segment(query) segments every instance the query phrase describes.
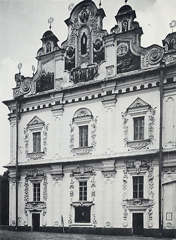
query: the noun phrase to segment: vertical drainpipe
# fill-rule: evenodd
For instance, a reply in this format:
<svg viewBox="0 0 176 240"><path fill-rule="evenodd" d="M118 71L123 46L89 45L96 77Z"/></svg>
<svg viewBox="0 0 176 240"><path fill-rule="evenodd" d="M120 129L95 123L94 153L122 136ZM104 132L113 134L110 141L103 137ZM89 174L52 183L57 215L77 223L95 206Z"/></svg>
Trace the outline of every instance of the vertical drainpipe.
<svg viewBox="0 0 176 240"><path fill-rule="evenodd" d="M18 228L18 122L19 118L18 120L19 111L18 106L19 108L18 96L16 99L16 231Z"/></svg>
<svg viewBox="0 0 176 240"><path fill-rule="evenodd" d="M160 238L162 235L163 224L162 217L162 170L163 154L163 150L162 148L163 144L162 140L163 136L163 90L164 74L165 64L164 60L161 60L160 67L160 120L159 137L159 232Z"/></svg>

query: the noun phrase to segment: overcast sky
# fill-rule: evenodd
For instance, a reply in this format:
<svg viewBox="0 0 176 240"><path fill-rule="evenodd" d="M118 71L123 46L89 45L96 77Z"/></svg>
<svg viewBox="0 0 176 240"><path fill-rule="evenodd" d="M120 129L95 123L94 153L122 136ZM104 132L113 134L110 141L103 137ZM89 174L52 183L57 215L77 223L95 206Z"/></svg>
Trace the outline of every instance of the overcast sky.
<svg viewBox="0 0 176 240"><path fill-rule="evenodd" d="M3 166L9 162L10 150L10 130L7 114L8 114L8 110L6 106L2 104L2 100L12 99L12 88L15 87L15 83L14 76L17 71L17 66L20 61L23 65L22 70L22 74L26 76L31 76L32 72L31 65L38 66L35 58L38 50L41 46L41 38L44 32L49 29L48 20L51 16L55 19L52 25L52 30L59 40L60 40L59 45L67 38L67 27L64 20L68 18L70 14L68 7L72 2L75 5L81 1L77 0L0 0L0 80L1 84L0 91L0 125L1 129L0 134L0 175L4 172ZM176 0L128 0L128 4L136 11L137 20L143 29L144 34L142 37L142 46L146 47L152 44L157 44L162 45L162 41L171 30L169 24L171 21L176 19ZM110 30L116 23L114 16L116 15L120 7L124 4L124 0L102 0L102 6L105 10L106 16L104 20L104 27L109 33ZM96 5L98 6L100 0L95 0Z"/></svg>

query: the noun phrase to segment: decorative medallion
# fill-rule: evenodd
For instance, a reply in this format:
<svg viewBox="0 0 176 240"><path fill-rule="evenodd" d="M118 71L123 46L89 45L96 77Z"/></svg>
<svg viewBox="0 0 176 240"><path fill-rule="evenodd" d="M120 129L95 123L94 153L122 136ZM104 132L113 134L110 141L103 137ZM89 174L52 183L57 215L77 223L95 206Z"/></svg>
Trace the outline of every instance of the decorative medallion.
<svg viewBox="0 0 176 240"><path fill-rule="evenodd" d="M85 8L82 10L81 11L78 16L79 16L80 22L82 23L86 23L87 22L89 18L90 12L87 8Z"/></svg>
<svg viewBox="0 0 176 240"><path fill-rule="evenodd" d="M117 48L117 56L121 57L127 54L129 47L127 43L120 43Z"/></svg>

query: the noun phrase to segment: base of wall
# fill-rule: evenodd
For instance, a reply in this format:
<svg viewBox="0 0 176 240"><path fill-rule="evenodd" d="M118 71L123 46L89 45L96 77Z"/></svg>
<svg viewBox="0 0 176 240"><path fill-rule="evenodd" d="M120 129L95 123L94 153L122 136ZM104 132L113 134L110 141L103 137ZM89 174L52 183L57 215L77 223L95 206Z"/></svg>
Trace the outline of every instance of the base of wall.
<svg viewBox="0 0 176 240"><path fill-rule="evenodd" d="M0 230L4 230L15 231L31 231L31 227L27 226L18 226L18 228L14 227L16 226L1 225L0 226Z"/></svg>
<svg viewBox="0 0 176 240"><path fill-rule="evenodd" d="M48 232L63 233L67 233L86 234L105 235L122 236L132 236L132 229L130 228L96 228L76 227L65 227L64 229L61 227L40 227L40 232ZM148 237L163 238L163 237L168 238L176 238L176 229L164 229L163 228L162 233L160 236L159 229L144 229L144 233L143 235L144 237ZM0 225L0 230L19 231L31 231L31 227L29 226L18 226L17 230L15 226Z"/></svg>
<svg viewBox="0 0 176 240"><path fill-rule="evenodd" d="M77 227L65 227L64 229L61 227L40 227L40 231L43 232L54 232L63 233L64 230L65 234L66 233L70 233L87 234L108 235L131 236L132 234L132 229L126 228L97 228L99 227L95 228Z"/></svg>

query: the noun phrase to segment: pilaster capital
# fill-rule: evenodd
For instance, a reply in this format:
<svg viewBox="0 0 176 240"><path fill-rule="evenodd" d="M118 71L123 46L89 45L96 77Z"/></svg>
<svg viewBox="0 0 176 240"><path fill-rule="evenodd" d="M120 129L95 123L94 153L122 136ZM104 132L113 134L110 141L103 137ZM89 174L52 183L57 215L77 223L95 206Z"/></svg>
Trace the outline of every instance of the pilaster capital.
<svg viewBox="0 0 176 240"><path fill-rule="evenodd" d="M116 94L113 94L109 95L103 96L102 100L102 104L103 104L105 108L110 108L115 107L117 100L117 95Z"/></svg>
<svg viewBox="0 0 176 240"><path fill-rule="evenodd" d="M51 109L53 116L53 117L57 118L55 117L59 117L63 116L64 109L62 104L60 105L56 105L52 106L52 109Z"/></svg>
<svg viewBox="0 0 176 240"><path fill-rule="evenodd" d="M116 171L115 168L115 160L106 160L108 161L104 160L106 161L102 161L103 167L102 174L103 174L105 178L114 178L115 176Z"/></svg>

